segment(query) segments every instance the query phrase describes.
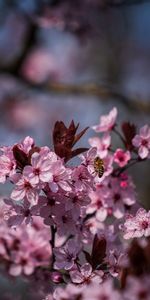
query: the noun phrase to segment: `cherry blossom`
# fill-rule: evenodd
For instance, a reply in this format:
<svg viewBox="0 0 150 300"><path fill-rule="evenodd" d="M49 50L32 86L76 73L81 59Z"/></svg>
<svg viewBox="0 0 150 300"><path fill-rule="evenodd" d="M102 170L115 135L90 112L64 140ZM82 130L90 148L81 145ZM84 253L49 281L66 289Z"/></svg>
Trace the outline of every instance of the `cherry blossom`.
<svg viewBox="0 0 150 300"><path fill-rule="evenodd" d="M73 183L73 185L76 191L83 191L90 190L92 188L93 184L92 176L88 171L88 169L83 165L81 165L75 168L74 169L72 173Z"/></svg>
<svg viewBox="0 0 150 300"><path fill-rule="evenodd" d="M124 151L121 149L117 149L115 153L114 154L114 162L116 162L120 167L124 167L128 162L131 158L130 152L128 151Z"/></svg>
<svg viewBox="0 0 150 300"><path fill-rule="evenodd" d="M116 108L114 107L109 113L108 115L104 115L100 117L100 122L99 124L92 127L92 129L96 131L97 132L102 132L111 131L113 128L115 124L117 116L118 113Z"/></svg>
<svg viewBox="0 0 150 300"><path fill-rule="evenodd" d="M28 136L22 141L22 142L18 144L19 148L27 154L28 154L30 150L31 150L35 143L32 137Z"/></svg>
<svg viewBox="0 0 150 300"><path fill-rule="evenodd" d="M101 157L101 159L102 159L108 155L108 151L111 144L111 137L109 133L105 133L102 137L102 138L97 137L93 137L88 140L90 145L97 148L97 155Z"/></svg>
<svg viewBox="0 0 150 300"><path fill-rule="evenodd" d="M22 176L16 184L16 185L11 194L11 198L16 201L24 199L26 197L30 203L36 203L38 199L38 191L35 186L36 185L32 186L27 177Z"/></svg>
<svg viewBox="0 0 150 300"><path fill-rule="evenodd" d="M11 178L16 172L16 163L14 159L12 149L10 148L4 147L0 150L4 152L0 157L0 183L5 183L5 182L8 176L9 177Z"/></svg>
<svg viewBox="0 0 150 300"><path fill-rule="evenodd" d="M36 185L40 183L40 181L43 182L49 182L52 177L52 175L50 171L51 165L51 161L42 157L40 154L41 153L34 152L31 158L31 166L25 166L23 173L26 178L28 178L28 179L31 184L32 185Z"/></svg>
<svg viewBox="0 0 150 300"><path fill-rule="evenodd" d="M32 226L27 226L19 221L19 225L16 229L10 228L5 220L1 221L0 232L0 255L3 260L6 264L8 269L8 273L13 276L17 276L21 274L29 275L33 273L37 267L42 266L48 266L50 262L51 254L51 247L47 241L50 237L49 230L39 221L41 220L37 218L37 219L33 221ZM8 207L4 204L2 208L5 215L7 213ZM5 202L10 205L10 201L9 200Z"/></svg>
<svg viewBox="0 0 150 300"><path fill-rule="evenodd" d="M66 200L65 209L66 211L71 210L73 211L73 215L72 217L76 220L81 214L82 216L86 209L86 208L91 201L87 194L83 192L77 192L76 195L72 192L73 193L67 193L65 202Z"/></svg>
<svg viewBox="0 0 150 300"><path fill-rule="evenodd" d="M127 239L138 237L138 238L143 236L147 237L150 236L150 211L146 212L146 210L142 208L140 208L137 212L135 216L131 215L128 215L124 224L124 238Z"/></svg>
<svg viewBox="0 0 150 300"><path fill-rule="evenodd" d="M127 183L126 187L122 187L121 184L120 179L116 178L111 178L109 182L108 180L108 187L110 192L109 194L107 193L108 196L106 200L105 200L110 208L112 209L112 214L118 219L122 218L124 215L126 210L126 206L129 207L131 207L136 201L136 197L135 188L131 179L129 180L128 181L128 185Z"/></svg>
<svg viewBox="0 0 150 300"><path fill-rule="evenodd" d="M124 296L124 300L131 300L129 299L136 300L149 300L150 298L150 279L147 275L147 277L143 277L139 279L134 277L129 276L127 283L126 291L125 289Z"/></svg>
<svg viewBox="0 0 150 300"><path fill-rule="evenodd" d="M143 126L140 130L139 134L138 134L133 138L132 142L135 147L138 148L138 152L139 156L141 159L145 159L145 158L149 157L150 149L150 127L147 125Z"/></svg>
<svg viewBox="0 0 150 300"><path fill-rule="evenodd" d="M78 284L84 284L82 283L88 284L92 282L96 282L100 283L102 282L102 278L104 274L103 271L94 271L93 273L92 266L88 263L86 263L80 267L80 271L78 271L78 269L71 271L70 272L71 279L73 283Z"/></svg>
<svg viewBox="0 0 150 300"><path fill-rule="evenodd" d="M103 283L99 285L95 284L92 286L88 288L86 286L86 288L83 292L83 300L93 299L94 300L105 300L103 299L112 300L121 300L121 297L118 291L114 289L113 284L114 283L110 280L108 280Z"/></svg>
<svg viewBox="0 0 150 300"><path fill-rule="evenodd" d="M74 215L73 211L71 210L65 210L65 206L61 200L61 204L57 205L55 212L55 214L54 221L57 226L57 233L61 236L67 234L75 234L76 232L76 224L78 217L78 215Z"/></svg>
<svg viewBox="0 0 150 300"><path fill-rule="evenodd" d="M5 204L11 207L11 209L9 209L7 213L9 214L8 221L7 219L8 226L17 226L21 225L24 220L25 222L26 225L33 222L34 208L34 206L31 207L31 205L28 201L27 199L24 199L23 203L19 205L17 205L10 199L5 199Z"/></svg>
<svg viewBox="0 0 150 300"><path fill-rule="evenodd" d="M80 248L79 244L74 240L72 239L68 241L64 247L59 248L55 248L54 251L56 262L55 260L54 267L57 269L61 269L70 270L74 265L75 261L77 258L78 254L80 250Z"/></svg>
<svg viewBox="0 0 150 300"><path fill-rule="evenodd" d="M60 188L65 191L71 191L71 187L69 183L70 179L71 170L69 168L65 168L61 160L57 160L59 161L53 163L51 166L51 170L52 178L49 183L49 186L52 192L57 192L59 189Z"/></svg>
<svg viewBox="0 0 150 300"><path fill-rule="evenodd" d="M56 288L56 289L53 294L53 300L64 300L62 299L69 300L80 299L82 295L82 288L77 287L72 284L68 284L66 287L66 289L60 287ZM49 300L49 298L47 299ZM45 298L44 300L46 300Z"/></svg>

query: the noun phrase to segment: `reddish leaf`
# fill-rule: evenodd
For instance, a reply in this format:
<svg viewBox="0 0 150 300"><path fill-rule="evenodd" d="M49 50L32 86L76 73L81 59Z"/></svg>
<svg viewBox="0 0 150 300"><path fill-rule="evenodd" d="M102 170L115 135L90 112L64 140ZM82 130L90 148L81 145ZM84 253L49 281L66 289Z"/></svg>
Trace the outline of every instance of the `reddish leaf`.
<svg viewBox="0 0 150 300"><path fill-rule="evenodd" d="M27 165L29 164L28 159L28 158L27 154L22 151L16 144L13 148L13 154L17 164L17 167L22 169L23 168Z"/></svg>
<svg viewBox="0 0 150 300"><path fill-rule="evenodd" d="M134 148L132 144L132 140L136 133L136 129L135 125L128 122L124 122L123 124L122 122L122 129L125 139L125 144L128 150L132 150Z"/></svg>
<svg viewBox="0 0 150 300"><path fill-rule="evenodd" d="M87 251L83 250L83 252L85 256L87 262L92 265L92 260L91 256Z"/></svg>
<svg viewBox="0 0 150 300"><path fill-rule="evenodd" d="M77 136L76 134L73 144L73 147L78 141L85 133L89 127L86 127L85 129L81 131Z"/></svg>
<svg viewBox="0 0 150 300"><path fill-rule="evenodd" d="M75 127L74 121L72 120L68 128L65 125L62 121L57 121L54 126L53 135L54 151L55 149L56 154L67 161L77 155L89 149L85 148L80 148L72 151L72 149L76 142L81 138L88 128L88 127L83 130L78 134L76 135L77 130L79 126L79 124L78 123Z"/></svg>
<svg viewBox="0 0 150 300"><path fill-rule="evenodd" d="M106 239L104 237L99 239L97 235L96 234L93 242L92 254L91 255L92 259L92 263L93 269L97 269L95 268L102 263L106 255Z"/></svg>

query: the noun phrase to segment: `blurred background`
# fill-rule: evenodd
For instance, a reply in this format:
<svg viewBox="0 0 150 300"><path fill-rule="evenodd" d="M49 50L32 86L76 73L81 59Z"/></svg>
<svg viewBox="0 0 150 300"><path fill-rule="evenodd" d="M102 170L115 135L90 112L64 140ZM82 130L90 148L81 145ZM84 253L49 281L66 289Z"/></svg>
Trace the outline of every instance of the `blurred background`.
<svg viewBox="0 0 150 300"><path fill-rule="evenodd" d="M51 131L56 120L62 120L68 125L73 118L76 123L80 121L80 128L97 124L100 115L108 113L115 105L118 109L119 115L118 123L124 120L135 124L139 127L149 122L150 116L150 1L137 0L14 0L0 0L0 145L10 145L29 135L34 137L38 145L52 145ZM149 197L150 171L150 164L146 162L130 170L137 187L138 199L146 208L150 207ZM23 300L24 291L29 289L24 281L19 280L11 282L2 277L0 290L6 292L2 299L7 300L14 293L16 300ZM82 146L87 146L88 138L95 134L90 129L81 141ZM0 186L0 196L7 193L6 187ZM119 141L115 139L116 146L120 146ZM31 298L27 299L34 299L33 294Z"/></svg>

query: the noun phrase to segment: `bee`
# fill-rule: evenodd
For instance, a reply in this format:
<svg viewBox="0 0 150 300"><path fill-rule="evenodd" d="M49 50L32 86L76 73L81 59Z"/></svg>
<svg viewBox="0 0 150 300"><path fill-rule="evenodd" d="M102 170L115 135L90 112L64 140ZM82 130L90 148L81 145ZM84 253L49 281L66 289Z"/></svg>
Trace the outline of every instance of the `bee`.
<svg viewBox="0 0 150 300"><path fill-rule="evenodd" d="M94 163L94 169L96 174L98 174L98 177L101 178L103 176L104 172L104 163L102 159L99 159L101 158L97 156L96 158L95 156Z"/></svg>

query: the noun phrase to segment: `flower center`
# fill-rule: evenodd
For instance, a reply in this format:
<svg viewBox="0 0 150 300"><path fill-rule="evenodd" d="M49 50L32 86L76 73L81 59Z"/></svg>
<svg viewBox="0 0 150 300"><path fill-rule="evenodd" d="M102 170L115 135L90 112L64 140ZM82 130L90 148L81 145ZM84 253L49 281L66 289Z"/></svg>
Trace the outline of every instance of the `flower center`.
<svg viewBox="0 0 150 300"><path fill-rule="evenodd" d="M24 184L24 188L27 190L29 190L32 186L31 185L27 180Z"/></svg>
<svg viewBox="0 0 150 300"><path fill-rule="evenodd" d="M148 227L148 221L147 222L146 220L142 221L142 225L141 223L142 229L147 229Z"/></svg>
<svg viewBox="0 0 150 300"><path fill-rule="evenodd" d="M145 139L143 139L141 143L143 147L144 146L147 146L148 145L148 141Z"/></svg>
<svg viewBox="0 0 150 300"><path fill-rule="evenodd" d="M40 170L41 169L37 168L34 170L34 174L37 176L39 176L40 172Z"/></svg>
<svg viewBox="0 0 150 300"><path fill-rule="evenodd" d="M28 217L30 214L30 210L28 209L26 210L24 215L26 216L24 217Z"/></svg>

